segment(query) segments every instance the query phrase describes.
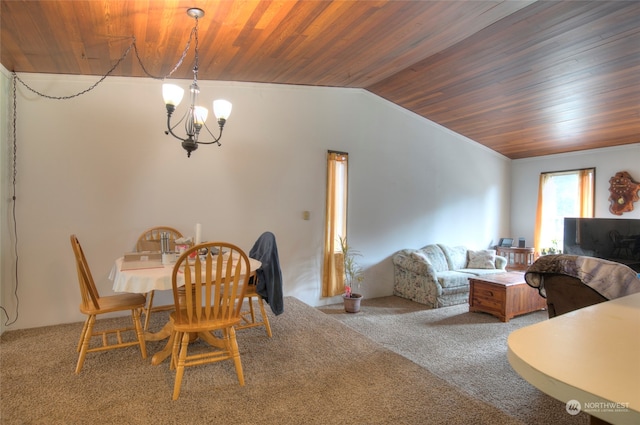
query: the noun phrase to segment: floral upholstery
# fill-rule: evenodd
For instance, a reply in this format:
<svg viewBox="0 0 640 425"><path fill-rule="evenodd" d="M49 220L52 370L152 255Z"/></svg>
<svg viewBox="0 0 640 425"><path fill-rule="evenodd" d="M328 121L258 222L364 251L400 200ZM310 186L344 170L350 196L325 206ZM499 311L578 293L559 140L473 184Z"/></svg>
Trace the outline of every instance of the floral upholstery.
<svg viewBox="0 0 640 425"><path fill-rule="evenodd" d="M495 263L491 266L485 262L477 263L469 262L468 248L460 246L454 247L438 244L432 244L419 249L406 249L399 251L393 256L394 270L394 295L409 299L426 305L432 308L445 307L468 302L469 285L468 278L484 274L504 272L508 261L503 257L495 256ZM472 268L468 266L484 265L488 268Z"/></svg>
<svg viewBox="0 0 640 425"><path fill-rule="evenodd" d="M437 274L437 282L441 285L443 289L456 287L463 286L468 284L469 273L459 271L451 270L446 270Z"/></svg>
<svg viewBox="0 0 640 425"><path fill-rule="evenodd" d="M449 265L444 253L437 245L430 245L421 249L420 251L434 268L436 272L440 272L449 270Z"/></svg>
<svg viewBox="0 0 640 425"><path fill-rule="evenodd" d="M436 247L440 248L444 254L447 259L448 270L456 270L461 269L466 267L467 261L467 248L463 246L450 247L445 245L436 245Z"/></svg>

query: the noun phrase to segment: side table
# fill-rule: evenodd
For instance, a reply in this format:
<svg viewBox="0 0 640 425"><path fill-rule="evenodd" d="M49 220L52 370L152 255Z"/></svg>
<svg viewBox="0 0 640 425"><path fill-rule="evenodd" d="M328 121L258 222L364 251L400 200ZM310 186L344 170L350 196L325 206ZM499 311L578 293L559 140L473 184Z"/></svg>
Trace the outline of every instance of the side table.
<svg viewBox="0 0 640 425"><path fill-rule="evenodd" d="M526 271L531 264L535 261L536 257L533 247L526 247L522 248L514 247L502 247L496 246L496 254L507 259L507 264L506 269L510 271Z"/></svg>

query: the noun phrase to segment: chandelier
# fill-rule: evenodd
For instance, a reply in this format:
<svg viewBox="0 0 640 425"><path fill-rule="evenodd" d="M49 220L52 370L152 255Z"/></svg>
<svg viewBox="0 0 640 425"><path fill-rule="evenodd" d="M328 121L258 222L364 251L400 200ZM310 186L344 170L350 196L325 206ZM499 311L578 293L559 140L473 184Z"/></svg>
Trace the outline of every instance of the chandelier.
<svg viewBox="0 0 640 425"><path fill-rule="evenodd" d="M184 93L184 89L174 84L163 84L163 96L167 111L167 126L166 135L170 135L182 141L182 146L187 152L187 156L190 157L192 152L196 150L199 144L217 144L219 147L223 128L231 112L232 104L225 100L221 99L213 101L213 108L219 127L219 134L216 138L205 124L208 114L208 110L204 107L200 106L196 106L198 95L200 91L197 81L199 56L198 55L198 19L204 17L204 11L198 8L191 8L186 11L189 16L195 19L195 25L192 31L195 37L195 58L193 70L194 79L189 89L190 93L190 102L189 107L184 116L176 124L172 126L171 121L172 115L176 108L182 100ZM186 137L181 137L175 134L174 129L184 120ZM199 138L203 126L214 140L208 141L200 141Z"/></svg>

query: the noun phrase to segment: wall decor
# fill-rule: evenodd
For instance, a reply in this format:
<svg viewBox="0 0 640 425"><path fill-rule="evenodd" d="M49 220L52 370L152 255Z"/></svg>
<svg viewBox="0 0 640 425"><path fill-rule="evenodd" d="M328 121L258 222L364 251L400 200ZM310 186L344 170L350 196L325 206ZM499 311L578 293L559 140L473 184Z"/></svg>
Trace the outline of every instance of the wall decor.
<svg viewBox="0 0 640 425"><path fill-rule="evenodd" d="M633 203L639 200L638 191L640 191L640 183L633 180L629 173L625 171L621 171L616 173L609 181L610 185L610 198L609 196L610 205L609 209L612 214L621 215L625 212L634 211Z"/></svg>

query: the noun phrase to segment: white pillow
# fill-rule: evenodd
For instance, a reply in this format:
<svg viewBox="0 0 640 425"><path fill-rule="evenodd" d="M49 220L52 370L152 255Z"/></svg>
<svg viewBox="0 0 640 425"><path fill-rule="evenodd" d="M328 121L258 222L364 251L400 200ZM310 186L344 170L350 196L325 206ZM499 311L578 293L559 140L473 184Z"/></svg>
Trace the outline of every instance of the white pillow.
<svg viewBox="0 0 640 425"><path fill-rule="evenodd" d="M468 250L468 261L467 268L474 269L495 269L495 262L496 250L484 250L476 251Z"/></svg>

